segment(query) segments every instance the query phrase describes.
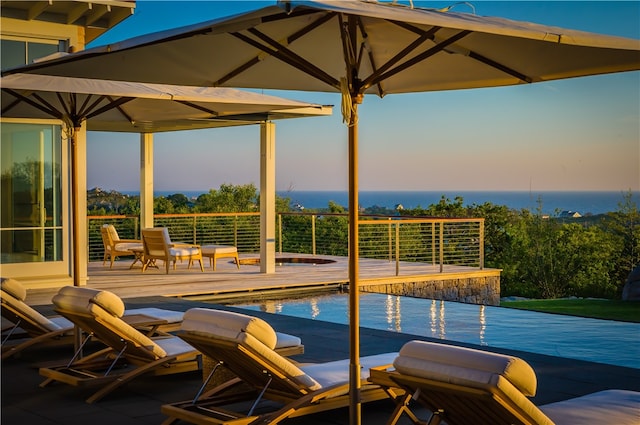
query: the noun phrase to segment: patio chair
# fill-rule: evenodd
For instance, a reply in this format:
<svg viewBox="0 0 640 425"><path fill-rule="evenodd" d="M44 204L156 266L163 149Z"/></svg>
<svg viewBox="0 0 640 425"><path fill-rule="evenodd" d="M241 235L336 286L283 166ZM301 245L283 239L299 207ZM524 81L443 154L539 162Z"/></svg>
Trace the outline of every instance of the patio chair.
<svg viewBox="0 0 640 425"><path fill-rule="evenodd" d="M173 243L170 238L167 228L162 227L158 228L148 228L142 230L143 246L144 248L142 273L151 265L155 265L156 260L164 261L167 275L169 273L170 263L173 262L173 268L176 269L176 260L188 260L188 268L190 268L194 261L199 261L201 270L204 271L201 247L199 245L182 243Z"/></svg>
<svg viewBox="0 0 640 425"><path fill-rule="evenodd" d="M179 336L191 345L218 362L209 377L215 379L216 370L226 370L235 376L206 391L207 379L193 400L163 405L160 412L168 416L165 425L181 420L198 424L277 424L284 419L349 406L349 360L343 360L319 364L299 365L281 356L274 350L277 338L275 331L262 319L226 311L195 308L186 312ZM387 364L396 357L397 352L361 358L361 363L364 368L360 401L364 403L389 397L380 386L367 384L368 369L374 365Z"/></svg>
<svg viewBox="0 0 640 425"><path fill-rule="evenodd" d="M370 382L386 388L403 388L406 394L395 398L397 406L387 424L395 425L404 413L415 423L425 424L416 417L409 407L410 400L416 400L432 413L426 424L434 425L442 422L448 425L507 425L516 424L523 425L638 424L640 417L640 392L617 390L608 390L538 407L527 398L535 395L537 387L536 375L530 365L520 358L473 349L421 341L411 341L403 346L392 367L373 368L370 372Z"/></svg>
<svg viewBox="0 0 640 425"><path fill-rule="evenodd" d="M114 262L117 257L124 256L135 256L134 260L130 267L131 269L137 261L141 261L141 257L139 253L142 251L142 240L130 239L120 239L116 228L111 224L105 224L100 228L104 248L103 267L109 257L110 261L110 268L112 268Z"/></svg>
<svg viewBox="0 0 640 425"><path fill-rule="evenodd" d="M18 280L6 278L0 278L0 296L2 317L11 322L11 326L6 329L2 329L2 360L12 357L33 346L52 346L65 345L74 346L74 324L63 316L46 317L31 307L26 302L27 290ZM160 332L170 332L179 329L182 320L183 312L156 308L126 309L123 319L135 327L149 334Z"/></svg>
<svg viewBox="0 0 640 425"><path fill-rule="evenodd" d="M124 304L120 298L111 292L69 286L61 289L52 300L56 311L71 321L90 336L94 336L108 347L79 358L81 346L69 362L63 365L43 367L38 372L47 379L39 386L44 387L55 381L79 387L100 386L98 390L85 400L89 403L96 402L121 386L142 375L165 375L200 370L201 357L199 352L179 338L170 334L148 336L134 328L122 319L124 312Z"/></svg>

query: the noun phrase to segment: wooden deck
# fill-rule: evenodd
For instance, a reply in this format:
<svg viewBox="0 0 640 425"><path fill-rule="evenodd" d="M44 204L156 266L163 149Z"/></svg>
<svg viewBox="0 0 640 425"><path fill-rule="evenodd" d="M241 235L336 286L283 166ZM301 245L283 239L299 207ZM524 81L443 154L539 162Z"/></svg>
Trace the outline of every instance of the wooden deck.
<svg viewBox="0 0 640 425"><path fill-rule="evenodd" d="M122 298L160 296L205 298L242 296L261 291L305 291L319 290L348 285L348 259L344 257L321 256L322 259L334 260L334 263L318 265L300 263L278 266L274 274L263 274L258 265L242 265L238 270L232 260L226 259L218 260L217 270L213 271L205 259L205 271L201 272L197 265L190 269L184 264L178 264L177 269L166 274L163 267L156 269L150 268L142 274L139 262L130 270L132 260L125 258L115 262L113 268L109 268L108 262L104 267L101 262L90 262L88 270L89 278L87 286L94 288L112 291ZM411 280L445 280L469 277L479 277L499 274L500 270L471 268L456 266L446 266L442 274L438 266L422 263L401 263L397 277L395 261L360 259L360 286L376 284L383 282L401 282ZM42 305L49 304L57 289L34 289L29 291L28 299L29 305ZM296 254L281 257L313 257L309 255ZM256 257L241 255L241 261Z"/></svg>

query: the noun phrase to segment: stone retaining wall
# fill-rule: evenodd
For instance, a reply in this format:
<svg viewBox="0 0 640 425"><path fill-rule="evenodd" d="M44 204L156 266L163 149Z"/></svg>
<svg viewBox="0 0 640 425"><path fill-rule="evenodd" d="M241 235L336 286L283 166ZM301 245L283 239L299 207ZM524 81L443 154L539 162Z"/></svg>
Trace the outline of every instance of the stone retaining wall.
<svg viewBox="0 0 640 425"><path fill-rule="evenodd" d="M497 306L500 304L500 273L495 275L456 278L448 279L444 278L424 281L411 281L380 283L370 283L361 287L361 292L371 292L431 299Z"/></svg>

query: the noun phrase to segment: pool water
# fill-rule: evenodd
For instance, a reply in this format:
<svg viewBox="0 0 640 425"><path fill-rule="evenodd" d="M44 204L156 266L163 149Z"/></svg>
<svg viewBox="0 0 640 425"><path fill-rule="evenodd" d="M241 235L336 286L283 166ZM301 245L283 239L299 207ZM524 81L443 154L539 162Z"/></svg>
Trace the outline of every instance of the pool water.
<svg viewBox="0 0 640 425"><path fill-rule="evenodd" d="M517 350L635 368L640 368L640 324L585 318L496 307L378 294L360 294L360 325L364 327L487 346ZM348 294L332 294L294 299L263 301L233 305L243 308L343 324L349 324Z"/></svg>

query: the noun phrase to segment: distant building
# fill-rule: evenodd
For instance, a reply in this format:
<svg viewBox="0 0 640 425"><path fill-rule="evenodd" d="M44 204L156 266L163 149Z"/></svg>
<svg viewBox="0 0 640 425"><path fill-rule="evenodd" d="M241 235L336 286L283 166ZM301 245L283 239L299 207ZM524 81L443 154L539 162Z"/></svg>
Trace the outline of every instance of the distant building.
<svg viewBox="0 0 640 425"><path fill-rule="evenodd" d="M578 212L569 210L564 210L566 211L563 211L559 214L559 218L579 218L583 216Z"/></svg>

